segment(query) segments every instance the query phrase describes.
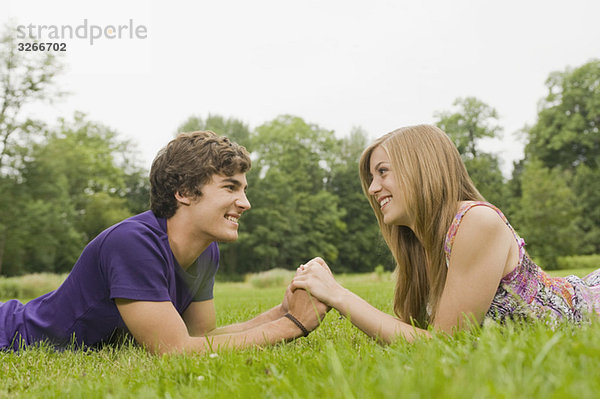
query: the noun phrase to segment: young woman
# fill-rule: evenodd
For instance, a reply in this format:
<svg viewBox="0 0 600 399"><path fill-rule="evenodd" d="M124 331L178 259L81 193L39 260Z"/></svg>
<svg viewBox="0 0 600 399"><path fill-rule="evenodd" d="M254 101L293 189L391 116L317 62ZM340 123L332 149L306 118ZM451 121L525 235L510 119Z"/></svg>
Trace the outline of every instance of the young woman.
<svg viewBox="0 0 600 399"><path fill-rule="evenodd" d="M322 302L336 309L365 333L384 342L389 342L399 337L411 340L417 335L428 335L427 326L449 333L480 323L487 317L499 320L507 319L548 318L553 321L563 318L578 323L594 313L600 316L600 269L581 279L574 276L551 278L531 260L524 249L524 242L516 233L500 210L485 201L473 184L455 146L444 132L433 126L421 125L398 129L382 137L364 151L360 161L360 176L363 188L374 210L383 236L397 263L397 277L394 306L397 318L380 311L338 284L323 259L317 258L300 267L292 283L292 289L305 289Z"/></svg>

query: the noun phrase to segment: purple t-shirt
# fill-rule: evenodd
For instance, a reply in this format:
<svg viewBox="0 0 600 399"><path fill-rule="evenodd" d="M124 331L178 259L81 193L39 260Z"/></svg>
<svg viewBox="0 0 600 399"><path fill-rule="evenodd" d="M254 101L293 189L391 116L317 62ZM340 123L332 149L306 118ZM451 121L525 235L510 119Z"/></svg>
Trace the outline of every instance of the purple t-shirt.
<svg viewBox="0 0 600 399"><path fill-rule="evenodd" d="M59 349L73 343L79 346L92 346L110 340L115 333L127 329L113 299L118 298L145 301L171 301L179 313L183 313L192 301L212 300L214 280L219 263L219 251L216 243L212 243L186 271L178 265L168 243L166 220L155 216L150 210L108 228L88 244L63 284L56 290L31 301L24 305L15 299L0 304L0 349L18 349L20 338L25 346L45 340Z"/></svg>

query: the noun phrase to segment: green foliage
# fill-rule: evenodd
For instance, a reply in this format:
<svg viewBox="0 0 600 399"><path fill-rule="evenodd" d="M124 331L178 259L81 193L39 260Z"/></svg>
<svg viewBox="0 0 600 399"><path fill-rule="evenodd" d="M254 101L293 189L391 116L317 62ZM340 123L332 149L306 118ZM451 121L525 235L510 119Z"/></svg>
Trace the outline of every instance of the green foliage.
<svg viewBox="0 0 600 399"><path fill-rule="evenodd" d="M63 69L62 61L52 52L33 53L17 51L13 27L7 26L6 31L0 38L0 156L0 262L0 273L10 275L39 271L69 271L85 243L110 224L147 207L148 187L144 173L137 164L131 143L120 141L112 130L100 124L87 121L82 113L76 113L71 123L61 119L57 128L51 128L22 114L25 106L38 102L52 102L65 94L57 88L56 79Z"/></svg>
<svg viewBox="0 0 600 399"><path fill-rule="evenodd" d="M496 110L475 97L457 98L453 104L458 109L454 112L445 111L433 113L437 119L436 124L449 135L457 147L472 180L482 195L490 202L501 208L509 204L508 194L500 168L498 159L496 155L483 152L478 148L480 141L484 138L498 138L503 129L497 124L498 115Z"/></svg>
<svg viewBox="0 0 600 399"><path fill-rule="evenodd" d="M541 104L537 123L528 131L529 141L526 148L526 153L528 157L534 156L542 161L548 167L560 166L565 169L575 169L580 163L592 168L599 168L600 161L600 60L593 60L575 69L568 68L564 71L552 73L546 81L548 94Z"/></svg>
<svg viewBox="0 0 600 399"><path fill-rule="evenodd" d="M264 288L281 287L285 288L291 281L295 273L292 271L280 268L277 268L265 271L251 274L248 275L246 281L250 283L254 288Z"/></svg>
<svg viewBox="0 0 600 399"><path fill-rule="evenodd" d="M98 192L89 195L84 212L81 217L80 228L85 232L87 236L92 238L101 233L104 229L125 219L133 215L128 208L126 199L121 197L117 197L106 192Z"/></svg>
<svg viewBox="0 0 600 399"><path fill-rule="evenodd" d="M521 160L513 163L513 169L511 178L507 182L505 187L507 195L504 211L507 215L514 215L517 213L520 206L520 199L522 196L522 177L525 165L525 160Z"/></svg>
<svg viewBox="0 0 600 399"><path fill-rule="evenodd" d="M14 31L14 26L7 24L0 36L0 108L0 273L6 270L12 272L19 268L5 260L8 258L19 258L24 255L21 244L27 239L24 233L17 228L21 225L17 222L24 211L21 205L27 202L28 198L20 188L20 176L19 169L22 165L26 148L25 144L33 134L43 129L43 123L23 115L23 108L28 104L53 101L64 94L57 88L56 77L61 73L63 66L60 59L52 52L35 53L18 51Z"/></svg>
<svg viewBox="0 0 600 399"><path fill-rule="evenodd" d="M332 169L332 177L327 186L327 190L340 199L340 206L345 212L341 219L346 226L345 230L336 241L336 246L339 254L337 259L328 263L334 272L369 272L378 264L385 265L389 269L394 268L394 261L381 235L373 210L363 192L358 173L360 156L368 144L368 138L366 132L359 128L354 128L348 137L341 138L338 157Z"/></svg>
<svg viewBox="0 0 600 399"><path fill-rule="evenodd" d="M479 153L476 158L469 158L464 160L465 165L474 184L487 201L495 205L501 209L508 205L508 192L499 164L497 157L491 154Z"/></svg>
<svg viewBox="0 0 600 399"><path fill-rule="evenodd" d="M578 224L580 231L579 235L580 243L580 250L582 254L600 253L600 163L595 169L584 164L579 164L576 169L574 178L571 185L577 197L578 206L581 208L582 216L579 220Z"/></svg>
<svg viewBox="0 0 600 399"><path fill-rule="evenodd" d="M21 147L21 140L26 139L37 131L43 126L41 122L22 116L23 107L29 104L42 102L51 102L63 96L64 92L58 89L56 78L61 74L64 67L62 63L62 56L52 51L44 52L26 52L17 50L17 40L14 33L16 28L8 23L0 35L0 98L0 176L13 173L13 168L18 167Z"/></svg>
<svg viewBox="0 0 600 399"><path fill-rule="evenodd" d="M557 257L576 253L579 240L579 230L577 226L577 220L580 214L574 193L567 184L567 178L564 173L557 169L549 169L544 167L540 161L529 161L522 175L522 195L519 206L512 219L514 226L525 239L528 245L528 252L535 258L540 260L540 266L549 269L557 268Z"/></svg>
<svg viewBox="0 0 600 399"><path fill-rule="evenodd" d="M155 356L128 343L93 351L53 351L47 348L31 348L18 353L0 351L0 397L53 397L209 398L397 398L473 398L504 397L529 399L555 397L596 398L600 388L600 369L596 366L600 352L600 323L596 320L587 326L562 325L554 330L542 323L497 325L493 323L469 333L462 333L450 338L439 335L410 344L400 341L388 346L382 346L366 336L332 310L318 329L305 338L289 343L261 349L223 350L214 355ZM243 321L279 303L283 296L283 288L254 289L247 284L216 284L215 291L218 325ZM356 275L343 283L383 311L390 312L394 283L370 281L364 284L365 276Z"/></svg>
<svg viewBox="0 0 600 399"><path fill-rule="evenodd" d="M590 255L566 256L557 258L557 265L559 269L600 269L600 254L594 254Z"/></svg>
<svg viewBox="0 0 600 399"><path fill-rule="evenodd" d="M223 262L225 269L239 272L253 272L276 268L292 268L315 256L321 256L332 261L336 260L339 252L335 245L338 236L346 229L341 219L344 212L339 206L339 198L326 190L326 186L329 181L338 143L331 131L327 131L293 116L281 116L258 127L252 139L252 146L254 158L253 168L248 175L248 197L253 207L241 220L239 242L223 246Z"/></svg>
<svg viewBox="0 0 600 399"><path fill-rule="evenodd" d="M199 116L191 116L177 128L177 132L188 132L208 130L227 137L231 140L250 149L251 133L247 124L246 124L240 120L233 118L226 119L222 116L209 114L205 121Z"/></svg>
<svg viewBox="0 0 600 399"><path fill-rule="evenodd" d="M145 171L138 166L131 143L120 140L113 130L76 112L72 121L59 120L59 126L52 129L22 114L23 106L38 101L51 101L63 95L54 83L63 66L53 53L35 54L15 51L13 28L0 39L4 45L0 49L0 188L0 273L10 275L32 272L69 270L85 244L106 227L130 215L148 209L149 186ZM358 158L368 142L367 133L356 127L348 136L338 139L332 132L293 116L282 115L252 130L240 120L210 114L205 118L191 116L178 127L178 131L213 130L247 147L252 153L253 168L248 175L248 193L253 209L242 217L238 242L221 244L221 273L242 278L246 273L278 268L292 268L315 256L323 256L335 272L372 271L378 264L390 271L395 264L381 237L375 217L362 191L358 176ZM516 163L512 179L505 185L496 155L483 152L479 147L482 139L498 137L501 131L496 110L474 97L458 98L453 104L454 110L435 113L437 123L454 141L475 184L486 199L503 209L528 242L530 251L547 268L557 267L557 258L566 255L600 253L600 132L600 61L594 59L581 67L553 73L547 81L548 95L541 104L537 124L524 130L528 140L525 159Z"/></svg>
<svg viewBox="0 0 600 399"><path fill-rule="evenodd" d="M434 117L437 118L436 124L451 137L461 154L466 157L475 158L478 156L478 142L484 137L493 138L498 137L502 130L500 126L495 123L498 119L498 115L496 110L480 100L474 97L468 97L464 98L457 98L452 105L458 108L455 112L442 111L434 113Z"/></svg>
<svg viewBox="0 0 600 399"><path fill-rule="evenodd" d="M580 251L587 254L600 253L600 193L598 189L600 177L600 61L596 59L576 68L552 73L547 80L548 94L541 103L537 123L527 131L528 143L525 149L526 159L540 159L546 167L568 171L573 178L569 182L575 194L577 206L581 208L583 217L579 219L579 229Z"/></svg>
<svg viewBox="0 0 600 399"><path fill-rule="evenodd" d="M138 210L145 206L137 203L140 193L148 192L145 174L132 160L135 153L131 143L120 140L115 132L105 126L86 120L85 115L76 112L73 121L60 120L60 125L55 129L46 131L44 136L31 141L20 165L18 178L11 178L12 186L6 185L12 192L14 213L8 216L11 228L5 239L5 251L2 257L6 274L18 274L43 271L64 272L70 270L86 243L107 227L133 214L132 209Z"/></svg>

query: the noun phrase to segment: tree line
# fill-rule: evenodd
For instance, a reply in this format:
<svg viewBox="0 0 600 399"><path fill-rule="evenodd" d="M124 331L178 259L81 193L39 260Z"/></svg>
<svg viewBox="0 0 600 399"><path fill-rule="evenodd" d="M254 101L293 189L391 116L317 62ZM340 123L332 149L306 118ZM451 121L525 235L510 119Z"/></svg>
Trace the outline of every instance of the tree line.
<svg viewBox="0 0 600 399"><path fill-rule="evenodd" d="M70 119L59 119L54 127L25 116L25 106L36 101L52 101L62 95L56 86L56 77L62 72L61 60L48 53L42 58L16 51L9 35L4 35L0 63L0 275L15 275L39 271L68 272L85 244L105 228L127 217L148 209L148 174L136 159L135 143L121 139L113 129L77 113ZM238 242L221 245L222 256L221 275L236 276L278 267L293 268L315 255L325 257L335 272L370 272L379 264L391 270L393 262L381 238L374 215L362 191L358 177L358 158L371 139L367 132L357 127L340 139L332 131L292 115L282 115L253 129L236 118L209 115L205 118L191 115L175 131L213 130L245 146L251 153L253 166L248 175L248 195L253 207L241 220ZM434 113L435 121L455 142L476 185L487 199L501 208L528 243L527 250L545 268L555 268L558 256L600 253L600 60L592 60L582 66L552 73L545 82L549 93L540 103L537 122L521 131L526 143L524 159L516 162L510 179L502 177L498 155L481 150L481 140L503 133L496 109L473 97L458 98L450 109Z"/></svg>

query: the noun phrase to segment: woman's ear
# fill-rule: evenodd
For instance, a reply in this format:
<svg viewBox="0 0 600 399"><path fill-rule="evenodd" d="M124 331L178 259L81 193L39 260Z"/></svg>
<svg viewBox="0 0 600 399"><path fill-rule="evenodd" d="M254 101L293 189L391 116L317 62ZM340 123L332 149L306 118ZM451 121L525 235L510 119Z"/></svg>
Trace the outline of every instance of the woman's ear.
<svg viewBox="0 0 600 399"><path fill-rule="evenodd" d="M174 196L178 203L183 204L181 205L189 206L191 203L191 198L183 195L178 191L176 191Z"/></svg>

